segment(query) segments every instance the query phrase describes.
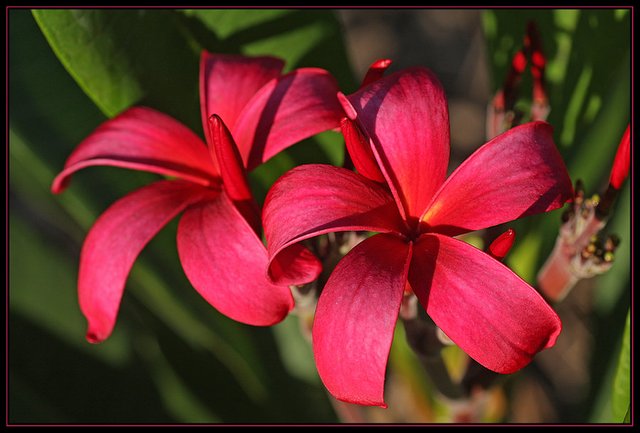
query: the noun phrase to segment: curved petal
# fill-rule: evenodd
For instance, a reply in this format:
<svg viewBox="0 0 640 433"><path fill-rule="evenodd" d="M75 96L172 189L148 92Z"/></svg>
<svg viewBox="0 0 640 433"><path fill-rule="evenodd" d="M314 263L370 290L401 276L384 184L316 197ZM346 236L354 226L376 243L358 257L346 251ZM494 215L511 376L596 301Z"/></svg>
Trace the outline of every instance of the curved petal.
<svg viewBox="0 0 640 433"><path fill-rule="evenodd" d="M279 260L278 255L283 249L302 240L330 232L339 231L369 231L402 233L404 229L392 197L384 187L349 170L321 164L310 164L294 168L281 177L272 187L267 195L263 211L263 223L271 261ZM279 276L270 271L270 276L275 280ZM300 281L299 284L311 281Z"/></svg>
<svg viewBox="0 0 640 433"><path fill-rule="evenodd" d="M341 120L341 129L345 140L345 144L354 166L359 173L371 180L385 184L386 181L378 166L377 162L374 155L368 138L364 136L355 122L347 117Z"/></svg>
<svg viewBox="0 0 640 433"><path fill-rule="evenodd" d="M116 202L103 213L92 227L84 242L81 254L78 285L80 307L88 322L87 340L95 343L103 341L110 335L114 327L127 276L140 252L159 230L187 206L215 192L184 181L159 181L132 192Z"/></svg>
<svg viewBox="0 0 640 433"><path fill-rule="evenodd" d="M282 150L304 139L321 132L338 127L344 114L336 96L338 91L337 83L331 74L323 69L313 68L302 68L294 71L266 84L246 106L231 130L246 166L250 170L269 159Z"/></svg>
<svg viewBox="0 0 640 433"><path fill-rule="evenodd" d="M316 280L322 271L322 263L305 247L301 243L293 244L282 250L278 254L275 259L270 262L270 266L268 270L268 275L270 279L280 285L301 285Z"/></svg>
<svg viewBox="0 0 640 433"><path fill-rule="evenodd" d="M55 178L51 188L54 193L59 193L67 186L70 176L78 170L89 166L106 165L142 170L160 174L178 177L207 186L215 182L219 172L209 156L205 143L188 128L168 115L146 107L133 107L101 125L78 146L66 161L64 170Z"/></svg>
<svg viewBox="0 0 640 433"><path fill-rule="evenodd" d="M386 406L383 396L386 366L406 281L411 257L411 245L392 235L379 234L365 240L352 249L338 264L324 287L318 302L312 331L314 356L319 374L325 386L333 396L340 400L356 404Z"/></svg>
<svg viewBox="0 0 640 433"><path fill-rule="evenodd" d="M496 225L528 215L553 210L563 205L573 194L571 182L563 161L553 141L551 125L543 122L532 122L511 129L495 138L480 148L456 169L437 193L421 220L429 226L428 230L451 235L455 235Z"/></svg>
<svg viewBox="0 0 640 433"><path fill-rule="evenodd" d="M218 115L214 114L209 118L210 142L210 152L214 154L216 159L219 163L222 180L224 189L240 212L249 223L257 234L261 234L261 226L260 211L250 189L245 169L233 138L222 119Z"/></svg>
<svg viewBox="0 0 640 433"><path fill-rule="evenodd" d="M554 345L561 330L561 321L553 310L533 288L500 262L472 246L454 238L437 234L426 234L421 237L415 246L409 276L409 281L414 292L429 315L445 334L474 359L487 368L502 374L512 373L526 366L537 352Z"/></svg>
<svg viewBox="0 0 640 433"><path fill-rule="evenodd" d="M399 192L401 201L408 216L417 219L424 211L436 190L440 187L446 176L449 154L449 121L447 104L444 91L434 74L424 68L409 68L382 78L347 97L357 112L357 120L363 128L363 132L371 138L391 183Z"/></svg>
<svg viewBox="0 0 640 433"><path fill-rule="evenodd" d="M242 109L261 87L274 78L279 76L285 63L280 59L268 56L254 57L226 54L213 54L203 50L200 59L200 98L203 126L208 143L210 141L208 123L208 119L211 114L218 114L230 128L234 126Z"/></svg>
<svg viewBox="0 0 640 433"><path fill-rule="evenodd" d="M186 210L180 220L178 228L178 252L184 271L192 285L213 307L234 320L251 325L262 326L272 325L282 320L293 307L293 299L288 287L274 285L266 278L267 253L261 241L224 193L213 199L197 203Z"/></svg>

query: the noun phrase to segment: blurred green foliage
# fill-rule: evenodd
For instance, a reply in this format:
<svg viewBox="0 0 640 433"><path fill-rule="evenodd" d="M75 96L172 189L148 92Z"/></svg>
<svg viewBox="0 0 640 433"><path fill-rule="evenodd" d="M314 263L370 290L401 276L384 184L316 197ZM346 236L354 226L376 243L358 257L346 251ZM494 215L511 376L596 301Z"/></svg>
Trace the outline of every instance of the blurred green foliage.
<svg viewBox="0 0 640 433"><path fill-rule="evenodd" d="M84 237L98 215L119 197L159 177L152 174L106 167L77 172L68 190L55 197L48 188L74 147L103 121L135 103L148 105L172 115L201 135L198 94L198 59L201 48L216 52L277 55L287 60L287 69L311 65L331 70L346 93L353 91L357 82L350 69L338 21L330 10L177 10L9 9L9 312L8 423L206 423L335 422L337 418L316 373L310 348L300 334L295 316L272 328L255 328L237 323L216 312L191 288L180 267L175 244L176 222L169 225L145 248L130 274L114 334L102 345L90 345L84 340L85 322L78 308L75 289L79 252ZM549 120L555 127L555 136L573 179L582 178L590 192L602 190L617 145L630 116L630 12L609 10L500 9L484 12L489 60L496 90L505 76L508 63L522 41L527 20L534 19L539 26L548 60L548 89L552 109ZM628 183L618 200L609 227L623 238L613 270L598 280L594 326L599 332L595 337L592 389L575 421L589 421L590 412L603 413L601 421L612 421L611 414L594 408L601 401L612 402L613 372L620 358L618 347L629 306L630 264L630 189ZM250 182L260 202L275 179L294 165L307 162L343 163L343 145L340 135L331 130L292 147L251 173ZM509 265L530 282L552 248L560 213L525 218L515 225L519 237L509 260ZM445 410L435 398L429 383L398 328L390 359L390 369L406 380L420 406L439 420ZM522 89L530 88L530 79L525 76ZM618 372L617 385L625 374ZM452 363L462 358L454 353Z"/></svg>
<svg viewBox="0 0 640 433"><path fill-rule="evenodd" d="M588 195L604 193L616 150L626 126L631 122L631 10L594 8L576 9L500 9L484 12L484 22L494 91L502 86L513 55L521 48L527 23L533 20L539 29L547 62L547 89L551 110L547 120L554 128L554 137L573 181L583 180ZM615 203L613 215L605 229L605 233L617 233L623 240L616 253L616 262L609 272L595 279L593 315L591 324L594 334L593 352L590 364L591 375L589 395L584 398L580 407L562 412L560 422L620 422L621 418L613 416L610 411L613 370L619 359L619 343L625 324L625 315L630 305L631 221L631 188L628 180ZM514 224L518 239L506 262L521 276L534 285L536 274L553 247L560 221L560 210L551 213L525 218ZM520 87L520 105L526 110L531 102L531 76L525 72Z"/></svg>

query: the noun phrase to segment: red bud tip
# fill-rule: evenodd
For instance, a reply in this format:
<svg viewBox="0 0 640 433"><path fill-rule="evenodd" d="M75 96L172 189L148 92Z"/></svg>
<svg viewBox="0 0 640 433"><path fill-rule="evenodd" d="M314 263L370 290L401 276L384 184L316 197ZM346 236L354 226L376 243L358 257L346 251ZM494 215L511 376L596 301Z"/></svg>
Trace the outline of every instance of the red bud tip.
<svg viewBox="0 0 640 433"><path fill-rule="evenodd" d="M515 55L512 61L512 65L513 69L519 74L521 74L525 71L527 61L523 51L519 50Z"/></svg>
<svg viewBox="0 0 640 433"><path fill-rule="evenodd" d="M628 125L623 135L616 153L612 169L609 183L614 189L619 190L622 184L628 175L630 164L630 126Z"/></svg>
<svg viewBox="0 0 640 433"><path fill-rule="evenodd" d="M392 62L390 59L380 59L371 64L361 84L361 88L370 84L382 78L386 70Z"/></svg>
<svg viewBox="0 0 640 433"><path fill-rule="evenodd" d="M97 344L101 343L104 339L105 338L99 338L97 334L92 331L88 331L85 337L88 342L92 344Z"/></svg>
<svg viewBox="0 0 640 433"><path fill-rule="evenodd" d="M490 245L487 252L494 258L498 260L502 260L508 253L513 245L515 238L515 231L512 229L508 229L508 230L496 238Z"/></svg>

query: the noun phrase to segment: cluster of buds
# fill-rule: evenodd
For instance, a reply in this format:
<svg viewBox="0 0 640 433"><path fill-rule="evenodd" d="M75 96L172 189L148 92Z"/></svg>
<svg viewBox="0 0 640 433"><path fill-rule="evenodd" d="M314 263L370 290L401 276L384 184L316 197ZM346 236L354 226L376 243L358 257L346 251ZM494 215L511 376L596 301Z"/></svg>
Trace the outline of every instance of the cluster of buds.
<svg viewBox="0 0 640 433"><path fill-rule="evenodd" d="M538 283L543 294L551 301L561 301L579 280L602 274L611 268L614 258L614 253L620 241L616 235L604 236L601 232L606 224L612 206L629 171L630 159L630 127L626 128L616 154L608 186L602 198L596 194L586 198L584 187L580 179L576 183L573 201L562 215L562 225L553 251L538 275Z"/></svg>
<svg viewBox="0 0 640 433"><path fill-rule="evenodd" d="M531 63L531 75L533 84L530 117L530 121L546 120L550 110L547 94L545 88L545 71L546 61L542 49L539 33L534 22L529 22L524 39L523 47L513 56L508 73L502 88L497 91L487 110L487 122L486 131L488 140L519 124L523 117L523 113L516 109L515 105L518 97L518 89L528 62Z"/></svg>

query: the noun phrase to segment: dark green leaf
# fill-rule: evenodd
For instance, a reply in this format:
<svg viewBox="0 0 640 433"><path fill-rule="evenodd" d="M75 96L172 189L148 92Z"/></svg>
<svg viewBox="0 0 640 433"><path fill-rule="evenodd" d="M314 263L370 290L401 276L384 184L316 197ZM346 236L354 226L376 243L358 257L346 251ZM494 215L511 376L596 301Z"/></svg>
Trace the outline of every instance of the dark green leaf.
<svg viewBox="0 0 640 433"><path fill-rule="evenodd" d="M131 105L142 104L153 106L195 127L199 121L198 88L197 82L199 53L191 47L180 27L174 11L137 9L117 10L93 9L46 9L32 12L52 48L65 67L87 94L106 115L112 117Z"/></svg>

